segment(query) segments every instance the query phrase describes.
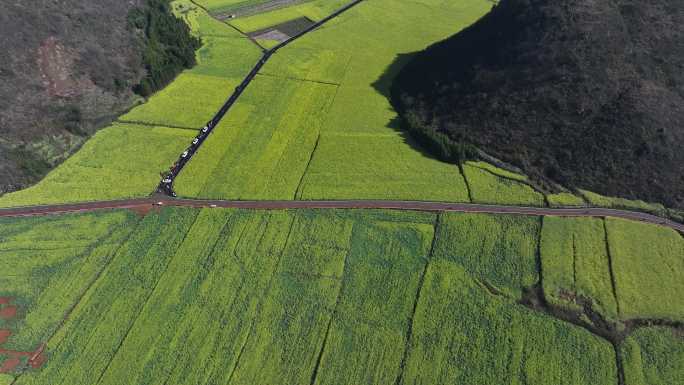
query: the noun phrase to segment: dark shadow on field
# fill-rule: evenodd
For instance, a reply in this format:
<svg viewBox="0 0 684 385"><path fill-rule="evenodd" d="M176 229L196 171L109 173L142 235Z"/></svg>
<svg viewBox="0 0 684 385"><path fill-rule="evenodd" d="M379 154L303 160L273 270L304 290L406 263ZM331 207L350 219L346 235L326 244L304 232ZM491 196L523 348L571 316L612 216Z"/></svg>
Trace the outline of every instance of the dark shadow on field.
<svg viewBox="0 0 684 385"><path fill-rule="evenodd" d="M386 97L395 110L398 111L395 106L392 97L392 86L395 79L404 66L409 63L412 58L420 52L413 52L405 54L398 54L392 62L378 79L372 83L373 88L379 93ZM439 160L434 154L430 152L423 146L418 143L409 133L405 128L403 119L398 115L387 124L387 128L391 128L399 133L405 143L425 157L430 159Z"/></svg>

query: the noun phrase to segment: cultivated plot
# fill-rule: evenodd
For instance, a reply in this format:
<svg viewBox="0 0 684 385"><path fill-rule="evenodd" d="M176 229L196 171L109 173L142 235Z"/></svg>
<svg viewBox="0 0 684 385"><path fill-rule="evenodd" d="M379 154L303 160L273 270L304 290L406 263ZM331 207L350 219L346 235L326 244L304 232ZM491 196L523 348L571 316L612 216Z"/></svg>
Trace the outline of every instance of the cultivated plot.
<svg viewBox="0 0 684 385"><path fill-rule="evenodd" d="M615 291L618 303L620 317L624 319L635 318L651 319L656 318L684 321L684 296L672 293L684 293L684 238L674 230L654 225L611 218L606 218L607 236L612 263L615 282Z"/></svg>
<svg viewBox="0 0 684 385"><path fill-rule="evenodd" d="M684 337L681 333L665 327L651 327L638 330L624 341L621 348L621 354L625 371L625 385L663 385L684 383Z"/></svg>
<svg viewBox="0 0 684 385"><path fill-rule="evenodd" d="M81 149L34 186L0 197L0 206L19 206L117 199L149 196L159 183L159 176L188 144L196 133L192 131L174 128L116 123L100 131L84 144Z"/></svg>
<svg viewBox="0 0 684 385"><path fill-rule="evenodd" d="M611 262L604 227L604 220L596 218L569 218L545 217L541 238L541 259L544 295L547 300L555 305L578 311L583 311L583 307L587 305L607 319L618 320L617 302L612 281Z"/></svg>
<svg viewBox="0 0 684 385"><path fill-rule="evenodd" d="M615 383L618 373L612 344L584 329L519 304L517 292L538 280L534 255L540 223L538 218L449 214L372 210L308 210L266 211L168 208L148 213L143 219L124 211L54 217L2 220L3 257L22 269L14 280L3 280L3 292L15 297L0 299L0 319L16 304L23 304L10 325L17 325L12 347L33 352L38 342L45 342L42 366L22 355L19 366L8 371L14 384L225 384L288 383L342 384L351 382L380 384L491 383L503 377L552 384ZM679 355L677 344L660 349L650 336L636 334L620 354L630 359L630 372L670 379L678 376L678 367L659 360L665 349ZM469 243L472 228L490 236ZM43 278L34 288L20 277ZM651 357L639 363L633 357ZM29 348L15 344L22 339Z"/></svg>

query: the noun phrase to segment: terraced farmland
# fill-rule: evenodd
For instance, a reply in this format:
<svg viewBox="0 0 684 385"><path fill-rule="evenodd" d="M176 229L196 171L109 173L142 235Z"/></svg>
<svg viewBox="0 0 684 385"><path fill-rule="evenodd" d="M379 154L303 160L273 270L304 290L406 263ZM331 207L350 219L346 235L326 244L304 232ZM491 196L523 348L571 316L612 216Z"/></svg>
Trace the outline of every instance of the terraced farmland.
<svg viewBox="0 0 684 385"><path fill-rule="evenodd" d="M1 220L2 257L16 273L1 280L0 301L0 315L16 303L21 311L0 323L0 329L12 331L0 347L0 367L8 357L3 348L30 352L43 345L43 363L21 355L19 365L2 375L17 384L163 384L167 383L224 384L308 383L327 384L491 383L503 378L526 380L536 384L614 384L619 372L612 343L590 331L519 303L520 294L539 280L536 257L537 242L561 226L575 229L573 235L591 232L582 221L543 222L551 229L540 231L541 219L504 216L449 214L372 210L319 210L269 211L167 208L141 217L125 211ZM663 326L656 332L638 328L619 347L627 378L648 378L650 382L625 382L631 384L657 384L653 378L676 379L681 373L679 365L663 359L664 352L679 354L678 340L665 337L678 330ZM567 282L569 272L557 268L554 282ZM644 244L637 251L647 258L660 257ZM663 290L677 290L677 282L664 282ZM550 258L543 244L541 258ZM652 265L668 266L654 259Z"/></svg>

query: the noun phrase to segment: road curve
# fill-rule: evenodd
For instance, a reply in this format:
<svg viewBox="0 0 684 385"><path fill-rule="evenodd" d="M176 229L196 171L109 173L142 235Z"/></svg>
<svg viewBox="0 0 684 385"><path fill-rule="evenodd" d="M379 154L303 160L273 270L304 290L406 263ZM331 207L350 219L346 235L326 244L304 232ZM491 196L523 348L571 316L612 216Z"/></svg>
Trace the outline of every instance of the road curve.
<svg viewBox="0 0 684 385"><path fill-rule="evenodd" d="M150 198L108 201L99 201L71 204L23 207L0 209L0 217L12 217L35 216L80 212L87 212L106 209L129 209L145 211L155 207L161 207L228 208L268 210L303 209L381 209L441 212L456 212L523 215L534 216L597 217L612 217L644 222L671 228L684 234L684 225L676 222L647 213L604 208L551 208L477 204L422 201L357 200L282 201L271 200L259 201L205 200L162 198Z"/></svg>

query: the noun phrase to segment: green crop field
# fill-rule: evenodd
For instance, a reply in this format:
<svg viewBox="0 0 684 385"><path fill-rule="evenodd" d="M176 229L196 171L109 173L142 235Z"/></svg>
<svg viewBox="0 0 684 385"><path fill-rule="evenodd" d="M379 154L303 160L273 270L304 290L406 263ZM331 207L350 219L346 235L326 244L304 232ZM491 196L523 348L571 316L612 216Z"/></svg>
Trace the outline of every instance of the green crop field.
<svg viewBox="0 0 684 385"><path fill-rule="evenodd" d="M334 96L335 87L331 85L293 80L283 80L261 75L251 85L227 118L220 123L176 181L176 190L181 195L207 198L256 199L293 199L316 143L321 123L321 116L327 111L330 99ZM279 93L270 92L276 86L281 88Z"/></svg>
<svg viewBox="0 0 684 385"><path fill-rule="evenodd" d="M521 290L538 282L536 254L541 222L539 218L466 214L440 214L378 210L298 210L270 211L166 208L148 213L144 218L125 211L0 220L1 255L12 273L1 277L0 296L12 296L21 309L16 318L0 324L13 333L1 348L32 349L44 342L47 361L37 369L24 364L4 377L15 385L64 384L297 384L304 383L327 384L370 383L375 384L495 383L502 377L537 384L616 384L617 368L612 344L588 331L519 304ZM638 329L624 344L620 355L629 359L628 375L642 372L651 379L656 368L661 378L677 378L679 367L659 361L667 350L679 354L679 345L654 345L652 336ZM582 222L565 225L579 235ZM643 361L635 361L637 348Z"/></svg>
<svg viewBox="0 0 684 385"><path fill-rule="evenodd" d="M134 229L138 219L134 213L119 211L93 214L71 214L58 217L28 218L0 218L0 256L2 273L0 277L0 297L10 297L12 305L17 307L17 318L3 321L0 317L0 328L15 331L1 348L19 350L32 351L55 331L70 308L77 303L91 282L96 279L120 246Z"/></svg>
<svg viewBox="0 0 684 385"><path fill-rule="evenodd" d="M544 196L525 183L520 182L518 175L514 180L507 177L508 173L502 174L506 176L498 175L491 171L492 165L488 168L482 168L470 163L465 163L462 167L464 175L469 187L473 202L479 203L500 204L526 205L535 206L545 206Z"/></svg>
<svg viewBox="0 0 684 385"><path fill-rule="evenodd" d="M171 126L197 130L201 129L207 121L211 119L242 79L200 75L186 72L180 75L168 86L154 95L145 103L118 118L123 122L129 122Z"/></svg>
<svg viewBox="0 0 684 385"><path fill-rule="evenodd" d="M652 213L658 215L664 216L667 210L662 204L650 203L639 200L630 200L622 198L610 197L603 196L586 190L578 190L581 194L590 204L595 206L627 209Z"/></svg>
<svg viewBox="0 0 684 385"><path fill-rule="evenodd" d="M74 155L69 158L37 184L29 188L0 197L0 206L18 206L115 199L147 196L154 191L160 179L160 172L167 169L175 160L195 135L194 131L163 127L155 127L116 123L100 131L92 138Z"/></svg>
<svg viewBox="0 0 684 385"><path fill-rule="evenodd" d="M501 297L490 295L472 280L459 265L447 260L432 261L426 274L413 322L413 334L409 346L401 384L498 384L503 378L511 383L530 384L617 384L617 373L614 351L610 343L578 327L529 310Z"/></svg>
<svg viewBox="0 0 684 385"><path fill-rule="evenodd" d="M621 349L621 353L625 370L625 385L667 385L684 383L684 335L664 327L651 327L638 330L624 341Z"/></svg>
<svg viewBox="0 0 684 385"><path fill-rule="evenodd" d="M513 298L520 298L524 289L531 287L538 281L537 262L537 245L540 229L540 218L502 215L447 213L441 216L434 257L456 262L463 266L469 274Z"/></svg>
<svg viewBox="0 0 684 385"><path fill-rule="evenodd" d="M548 301L559 306L577 310L581 307L583 300L589 300L594 310L611 320L618 319L616 299L614 295L611 279L611 269L607 246L603 220L592 218L568 218L544 217L541 239L541 258L544 294Z"/></svg>
<svg viewBox="0 0 684 385"><path fill-rule="evenodd" d="M654 225L609 218L606 222L609 251L612 257L619 313L622 318L659 318L684 321L684 296L673 293L684 293L684 237L674 230Z"/></svg>
<svg viewBox="0 0 684 385"><path fill-rule="evenodd" d="M387 95L392 75L399 69L392 63L402 54L418 50L453 33L455 28L468 26L492 6L484 0L457 4L429 1L424 4L379 0L362 4L276 53L261 71L262 76L249 87L221 128L235 133L215 133L222 139L210 138L177 180L176 187L180 195L218 198L265 199L362 199L367 198L469 201L467 187L457 167L440 162L424 154L398 131L397 115L388 102ZM250 167L250 158L278 159L289 154L282 152L282 141L301 141L302 130L308 139L296 151L305 161L287 169L287 175L260 172L258 167ZM319 84L323 82L330 87L326 101L317 100L315 105L305 96L294 95L295 99L289 102L282 100L293 97L291 83L294 79ZM315 125L289 116L305 108L316 108ZM254 187L272 184L273 174L288 181L278 182L288 188ZM237 145L227 146L228 136L251 142L252 146ZM202 152L227 155L218 163L209 160ZM523 201L539 201L534 192ZM218 171L207 173L205 163L217 164L209 167ZM235 169L243 169L242 174L249 173L249 179L235 173ZM279 127L285 121L298 128ZM248 132L258 139L241 139Z"/></svg>
<svg viewBox="0 0 684 385"><path fill-rule="evenodd" d="M564 192L553 194L547 195L547 200L551 207L575 207L586 206L587 202L579 196L570 193Z"/></svg>

